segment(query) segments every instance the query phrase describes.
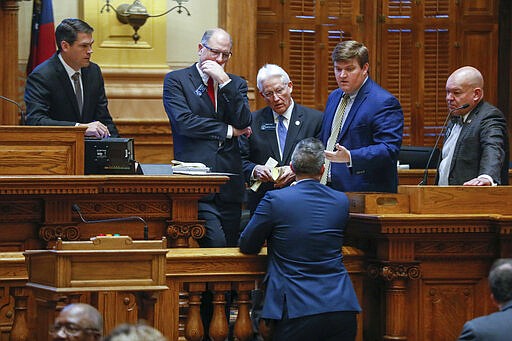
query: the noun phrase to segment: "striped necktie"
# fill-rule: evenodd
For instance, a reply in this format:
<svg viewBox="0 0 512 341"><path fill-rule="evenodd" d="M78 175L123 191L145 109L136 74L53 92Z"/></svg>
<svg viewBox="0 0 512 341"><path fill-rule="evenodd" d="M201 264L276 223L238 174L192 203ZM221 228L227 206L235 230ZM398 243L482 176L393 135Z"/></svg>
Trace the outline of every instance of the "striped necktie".
<svg viewBox="0 0 512 341"><path fill-rule="evenodd" d="M341 102L336 111L332 127L330 136L327 142L326 150L333 151L341 129L341 126L347 105L351 97L347 94L345 94ZM320 181L323 185L327 183L328 174L330 171L330 161L325 158L325 170Z"/></svg>

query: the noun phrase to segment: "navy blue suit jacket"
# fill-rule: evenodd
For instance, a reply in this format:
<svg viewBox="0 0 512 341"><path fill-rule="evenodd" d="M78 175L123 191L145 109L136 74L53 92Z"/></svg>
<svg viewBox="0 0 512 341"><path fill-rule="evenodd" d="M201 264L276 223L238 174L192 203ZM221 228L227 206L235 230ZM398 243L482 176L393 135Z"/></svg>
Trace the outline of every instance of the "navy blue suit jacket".
<svg viewBox="0 0 512 341"><path fill-rule="evenodd" d="M396 98L369 78L360 89L348 114L337 140L339 144L345 147L351 152L352 164L350 169L346 163L331 163L331 182L333 188L347 192L396 192L398 184L397 163L398 155L402 142L403 120L403 114L400 104ZM324 113L321 135L322 142L326 145L330 135L332 124L336 110L341 99L344 94L342 90L336 89L329 95Z"/></svg>
<svg viewBox="0 0 512 341"><path fill-rule="evenodd" d="M464 324L461 334L458 339L460 341L497 341L512 340L512 300L504 304L501 311L493 313L489 315L479 317L469 321Z"/></svg>
<svg viewBox="0 0 512 341"><path fill-rule="evenodd" d="M287 134L283 156L281 160L276 134L274 117L272 110L269 106L252 113L252 134L249 138L241 137L241 144L243 164L243 169L246 182L249 183L253 170L256 165L264 165L270 156L278 162L278 166L288 166L291 160L291 156L296 145L300 141L308 137L318 137L320 132L322 121L323 113L319 111L294 103ZM257 192L249 191L247 205L251 212L255 210L259 202L266 192L274 188L273 183L262 183Z"/></svg>
<svg viewBox="0 0 512 341"><path fill-rule="evenodd" d="M321 184L317 180L308 179L299 182L293 186L267 192L242 234L240 240L240 252L254 254L258 253L266 239L268 248L268 266L265 281L266 289L262 317L280 320L286 303L289 318L294 318L328 312L345 311L360 311L360 307L347 271L343 264L342 245L348 218L349 203L346 195Z"/></svg>
<svg viewBox="0 0 512 341"><path fill-rule="evenodd" d="M251 113L248 102L246 81L240 77L230 74L231 81L223 87L218 89L217 100L217 112L208 95L207 90L197 69L195 64L187 68L174 71L167 74L164 81L163 103L170 121L173 136L174 150L174 158L179 161L192 162L200 162L211 168L212 171L234 173L230 176L230 180L220 188L220 199L226 202L241 202L243 197L244 183L242 173L242 161L237 137L227 138L228 124L238 129L243 129L251 124Z"/></svg>
<svg viewBox="0 0 512 341"><path fill-rule="evenodd" d="M107 126L112 137L120 136L108 110L108 103L104 87L104 81L99 66L91 62L89 66L81 69L81 75L83 86L83 102L82 115L80 115L75 93L69 77L59 58L57 53L36 67L27 78L24 99L27 110L26 125L53 126L73 126L77 123L89 123L97 120Z"/></svg>
<svg viewBox="0 0 512 341"><path fill-rule="evenodd" d="M501 111L487 102L481 101L470 113L467 117L457 140L452 160L450 166L450 171L447 182L451 185L461 185L465 182L484 174L491 176L494 182L500 185L508 185L509 153L509 144L506 119ZM453 123L448 123L447 132L451 131ZM436 176L436 183L440 180Z"/></svg>

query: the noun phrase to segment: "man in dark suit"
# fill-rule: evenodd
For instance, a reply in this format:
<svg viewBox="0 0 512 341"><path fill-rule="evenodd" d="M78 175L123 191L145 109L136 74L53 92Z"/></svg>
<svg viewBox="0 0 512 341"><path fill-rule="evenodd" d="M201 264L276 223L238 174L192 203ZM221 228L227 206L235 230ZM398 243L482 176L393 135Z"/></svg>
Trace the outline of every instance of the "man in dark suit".
<svg viewBox="0 0 512 341"><path fill-rule="evenodd" d="M98 65L90 61L94 39L92 37L93 28L80 19L65 19L57 26L55 34L58 50L53 56L35 68L27 78L24 99L27 109L26 125L55 126L86 126L85 135L101 138L119 135L116 127L108 110L108 102L105 94L104 83L101 71Z"/></svg>
<svg viewBox="0 0 512 341"><path fill-rule="evenodd" d="M482 316L469 321L464 324L461 334L458 339L460 341L501 341L512 339L512 259L498 259L493 265L489 274L489 283L491 291L491 298L500 311L486 316Z"/></svg>
<svg viewBox="0 0 512 341"><path fill-rule="evenodd" d="M465 66L454 71L449 77L446 83L446 98L449 110L453 110L453 120L448 124L447 131L442 151L442 158L438 168L436 183L440 185L458 185L479 186L508 185L509 151L507 124L506 119L500 110L483 100L484 94L483 87L484 81L480 72L475 67ZM466 108L458 109L466 104Z"/></svg>
<svg viewBox="0 0 512 341"><path fill-rule="evenodd" d="M211 171L232 173L228 182L221 187L220 193L207 196L199 202L199 219L205 220L206 235L199 242L202 247L215 247L236 246L239 234L244 183L238 137L243 134L250 135L251 112L248 104L246 80L225 72L224 67L231 56L232 42L230 35L224 30L217 28L205 32L198 46L199 62L187 68L171 72L166 75L164 82L163 102L170 121L174 144L174 159L186 162L200 162L210 167Z"/></svg>
<svg viewBox="0 0 512 341"><path fill-rule="evenodd" d="M260 68L257 77L257 85L261 95L264 99L268 106L262 109L252 113L252 135L248 138L241 138L243 166L245 178L248 184L253 185L248 192L247 205L252 215L263 195L269 190L276 188L281 188L288 185L295 179L295 175L289 167L291 155L297 143L307 137L318 137L321 127L323 114L319 111L302 106L294 102L292 98L293 85L287 73L280 66L273 64L267 64ZM267 163L270 156L275 162L275 172ZM282 146L281 140L285 141Z"/></svg>
<svg viewBox="0 0 512 341"><path fill-rule="evenodd" d="M261 317L274 326L273 340L311 341L316 340L355 340L357 328L356 316L360 309L349 275L343 264L342 247L344 234L349 214L349 204L347 195L318 183L324 170L324 146L317 138L307 138L297 144L291 159L291 166L296 175L297 184L279 190L267 191L241 236L240 247L241 253L258 254L266 239L268 247L268 265L265 280L266 290Z"/></svg>
<svg viewBox="0 0 512 341"><path fill-rule="evenodd" d="M335 189L343 191L396 192L398 184L397 164L398 154L402 143L403 113L399 102L396 98L373 81L369 76L369 60L367 48L361 43L354 41L344 41L337 45L332 54L335 77L339 87L329 95L324 113L321 135L321 139L326 146L326 172L321 181Z"/></svg>

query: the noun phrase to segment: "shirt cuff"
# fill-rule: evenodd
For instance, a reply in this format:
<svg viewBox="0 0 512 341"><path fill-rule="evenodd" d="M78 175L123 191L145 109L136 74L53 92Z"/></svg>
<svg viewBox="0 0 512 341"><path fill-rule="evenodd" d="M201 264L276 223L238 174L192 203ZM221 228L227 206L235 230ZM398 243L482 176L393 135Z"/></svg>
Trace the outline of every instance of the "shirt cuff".
<svg viewBox="0 0 512 341"><path fill-rule="evenodd" d="M491 186L497 186L497 183L494 182L492 177L486 174L482 174L477 177L479 178L483 178L488 180L491 184Z"/></svg>
<svg viewBox="0 0 512 341"><path fill-rule="evenodd" d="M221 89L225 86L231 82L231 79L230 79L224 83L220 84L218 84L219 89Z"/></svg>
<svg viewBox="0 0 512 341"><path fill-rule="evenodd" d="M226 138L229 139L231 139L233 135L233 127L230 125L228 125Z"/></svg>

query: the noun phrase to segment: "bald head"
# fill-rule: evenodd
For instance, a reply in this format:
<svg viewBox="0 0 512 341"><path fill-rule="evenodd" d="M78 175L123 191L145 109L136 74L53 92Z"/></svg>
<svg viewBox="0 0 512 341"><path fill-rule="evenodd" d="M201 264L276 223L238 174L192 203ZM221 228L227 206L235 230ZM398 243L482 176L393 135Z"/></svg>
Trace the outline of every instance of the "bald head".
<svg viewBox="0 0 512 341"><path fill-rule="evenodd" d="M101 315L98 310L90 305L82 303L75 303L66 306L63 308L55 320L55 331L53 334L55 340L100 340L103 329L103 320Z"/></svg>
<svg viewBox="0 0 512 341"><path fill-rule="evenodd" d="M472 66L464 66L454 71L447 80L446 85L446 100L448 105L448 109L452 110L466 104L470 105L466 109L454 111L454 115L464 115L472 110L483 98L483 91L484 81L481 72Z"/></svg>
<svg viewBox="0 0 512 341"><path fill-rule="evenodd" d="M469 66L464 66L454 71L450 76L448 80L452 79L454 81L460 84L465 84L476 88L477 87L483 89L484 83L483 77L479 70L473 67Z"/></svg>

